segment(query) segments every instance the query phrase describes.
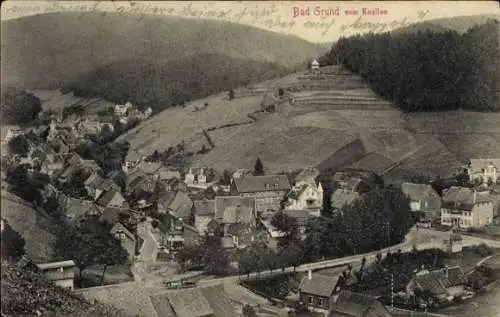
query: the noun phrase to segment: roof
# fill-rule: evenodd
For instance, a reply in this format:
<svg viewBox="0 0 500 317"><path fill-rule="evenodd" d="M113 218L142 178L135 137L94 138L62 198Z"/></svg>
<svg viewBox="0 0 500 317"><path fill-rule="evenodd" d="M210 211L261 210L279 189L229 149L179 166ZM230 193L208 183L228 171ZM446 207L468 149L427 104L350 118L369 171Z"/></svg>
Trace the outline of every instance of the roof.
<svg viewBox="0 0 500 317"><path fill-rule="evenodd" d="M486 159L470 159L469 164L469 165L473 171L477 172L488 167L489 164L491 164L497 168L498 169L500 169L500 160L499 158L493 159L488 158Z"/></svg>
<svg viewBox="0 0 500 317"><path fill-rule="evenodd" d="M128 152L126 157L125 160L125 161L130 162L135 162L143 158L144 156L144 154L137 151L132 150Z"/></svg>
<svg viewBox="0 0 500 317"><path fill-rule="evenodd" d="M472 189L464 187L452 186L447 190L443 192L442 202L442 207L446 208L450 208L462 210L472 210L474 205L480 203L489 202L493 201L487 196L489 195L480 193Z"/></svg>
<svg viewBox="0 0 500 317"><path fill-rule="evenodd" d="M153 304L155 310L156 310L158 317L176 317L176 315L172 307L169 302L168 297L166 293L162 293L164 294L161 294L150 296L151 303Z"/></svg>
<svg viewBox="0 0 500 317"><path fill-rule="evenodd" d="M445 294L447 288L460 285L464 285L466 281L465 275L459 266L454 267L446 268L438 270L421 272L416 274L414 278L415 282L424 290L428 291L436 295Z"/></svg>
<svg viewBox="0 0 500 317"><path fill-rule="evenodd" d="M309 186L308 184L302 184L298 186L295 186L288 192L287 197L291 199L298 199L302 194Z"/></svg>
<svg viewBox="0 0 500 317"><path fill-rule="evenodd" d="M215 218L224 223L249 223L253 222L254 218L255 204L255 199L250 197L228 196L216 196L215 199Z"/></svg>
<svg viewBox="0 0 500 317"><path fill-rule="evenodd" d="M66 206L65 210L65 214L67 218L72 219L76 219L84 217L90 215L100 214L101 212L98 206L94 202L80 199L70 198Z"/></svg>
<svg viewBox="0 0 500 317"><path fill-rule="evenodd" d="M173 201L176 196L177 192L175 191L165 191L161 193L160 194L158 198L158 204L168 207L172 201Z"/></svg>
<svg viewBox="0 0 500 317"><path fill-rule="evenodd" d="M437 194L431 185L426 184L406 183L402 183L401 188L402 192L412 200L418 201L425 200L430 194L434 192L437 196Z"/></svg>
<svg viewBox="0 0 500 317"><path fill-rule="evenodd" d="M214 312L210 304L203 294L199 288L189 289L181 290L177 292L168 293L167 296L171 306L178 317L205 317L212 316Z"/></svg>
<svg viewBox="0 0 500 317"><path fill-rule="evenodd" d="M37 267L42 270L55 269L57 269L63 267L71 267L76 266L75 262L72 260L65 260L67 261L63 261L46 263L37 264Z"/></svg>
<svg viewBox="0 0 500 317"><path fill-rule="evenodd" d="M238 192L241 193L257 192L270 191L285 191L291 189L288 179L286 175L269 175L267 176L246 176L242 178L234 179L234 183Z"/></svg>
<svg viewBox="0 0 500 317"><path fill-rule="evenodd" d="M295 182L297 183L303 181L314 181L320 174L319 170L315 168L311 167L310 167L303 169L295 178Z"/></svg>
<svg viewBox="0 0 500 317"><path fill-rule="evenodd" d="M136 168L141 171L147 174L153 174L155 173L161 168L162 164L163 163L155 162L149 162L141 161Z"/></svg>
<svg viewBox="0 0 500 317"><path fill-rule="evenodd" d="M190 215L193 206L193 202L186 193L179 191L178 190L174 198L168 207L169 211L173 216L182 218Z"/></svg>
<svg viewBox="0 0 500 317"><path fill-rule="evenodd" d="M379 174L383 173L385 169L392 165L394 162L388 158L378 153L372 152L364 156L359 160L351 164L349 167L350 168L362 170L369 171Z"/></svg>
<svg viewBox="0 0 500 317"><path fill-rule="evenodd" d="M347 205L351 204L354 200L360 196L357 192L341 189L337 189L332 195L331 200L332 204L332 208L339 209L343 208L346 204Z"/></svg>
<svg viewBox="0 0 500 317"><path fill-rule="evenodd" d="M233 305L227 294L224 290L224 285L215 285L217 286L207 287L201 288L201 292L210 304L214 312L214 317L235 317L237 316Z"/></svg>
<svg viewBox="0 0 500 317"><path fill-rule="evenodd" d="M123 232L129 239L134 240L135 240L135 236L122 224L119 222L118 222L111 228L110 232L111 234L115 234L121 232Z"/></svg>
<svg viewBox="0 0 500 317"><path fill-rule="evenodd" d="M96 203L102 206L108 207L109 206L121 206L125 200L121 194L117 191L113 189L106 191L97 199Z"/></svg>
<svg viewBox="0 0 500 317"><path fill-rule="evenodd" d="M181 175L179 171L170 169L160 168L158 171L159 179L161 180L178 179L180 180L181 179Z"/></svg>
<svg viewBox="0 0 500 317"><path fill-rule="evenodd" d="M319 62L315 59L314 59L311 64L311 65L318 66L319 66Z"/></svg>
<svg viewBox="0 0 500 317"><path fill-rule="evenodd" d="M137 170L128 175L127 177L126 184L127 187L131 187L133 182L137 180L138 179L143 179L149 177L144 172Z"/></svg>
<svg viewBox="0 0 500 317"><path fill-rule="evenodd" d="M102 220L103 220L109 223L113 224L119 221L119 217L120 213L130 213L130 210L126 208L116 207L109 206L111 207L106 207L102 212Z"/></svg>
<svg viewBox="0 0 500 317"><path fill-rule="evenodd" d="M387 313L385 316L391 316L391 314L373 297L364 294L351 292L347 291L341 291L335 303L332 308L333 313L329 316L338 316L338 314L348 316L365 316L365 313L372 307L377 304L384 309ZM378 314L376 315L382 317L385 315Z"/></svg>
<svg viewBox="0 0 500 317"><path fill-rule="evenodd" d="M285 210L285 214L291 217L296 219L298 227L299 226L304 226L307 224L308 220L315 217L316 216L311 215L309 211L305 210Z"/></svg>
<svg viewBox="0 0 500 317"><path fill-rule="evenodd" d="M103 190L108 190L112 188L114 183L111 179L101 177L98 173L94 173L91 175L85 180L84 185L93 188Z"/></svg>
<svg viewBox="0 0 500 317"><path fill-rule="evenodd" d="M337 277L318 274L312 274L311 279L307 276L304 277L301 282L299 288L301 292L314 295L325 297L330 297L332 294L337 283L338 279Z"/></svg>
<svg viewBox="0 0 500 317"><path fill-rule="evenodd" d="M195 213L197 215L204 216L215 215L215 200L197 200L199 201L194 201Z"/></svg>

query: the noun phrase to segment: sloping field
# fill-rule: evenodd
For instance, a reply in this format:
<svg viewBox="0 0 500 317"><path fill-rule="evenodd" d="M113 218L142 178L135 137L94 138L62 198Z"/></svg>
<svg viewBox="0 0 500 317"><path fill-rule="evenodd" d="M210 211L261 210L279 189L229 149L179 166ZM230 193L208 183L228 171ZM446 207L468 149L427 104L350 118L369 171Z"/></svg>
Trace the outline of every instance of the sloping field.
<svg viewBox="0 0 500 317"><path fill-rule="evenodd" d="M500 158L500 133L472 133L470 134L437 134L437 136L441 142L441 143L445 145L447 149L454 153L461 161L465 162L469 160L469 158ZM498 124L500 124L499 120Z"/></svg>
<svg viewBox="0 0 500 317"><path fill-rule="evenodd" d="M280 118L276 114L251 125L246 125L231 129L227 135L219 134L213 136L216 147L206 155L195 158L195 164L207 165L221 170L225 168L253 168L257 156L261 159L267 172L276 172L316 165L347 143L353 141L356 137L356 133L348 130L344 131L336 131L315 127L301 127L291 125L289 121Z"/></svg>
<svg viewBox="0 0 500 317"><path fill-rule="evenodd" d="M461 134L470 133L500 133L500 113L487 113L456 111L448 111L446 112L430 112L415 113L407 116L408 120L408 127L420 133L436 133L440 134L449 133L457 133Z"/></svg>
<svg viewBox="0 0 500 317"><path fill-rule="evenodd" d="M170 108L152 117L143 123L118 138L118 141L123 140L128 140L131 144L131 151L140 149L145 153L149 153L155 150L164 150L170 146L174 146L178 144L183 140L187 140L193 138L205 129L232 123L244 122L249 120L247 114L256 110L260 109L261 96L238 98L231 101L223 99L226 94L220 94L188 103L185 108L180 107ZM205 103L208 103L208 107L198 111L194 111L196 107L199 109L203 108Z"/></svg>
<svg viewBox="0 0 500 317"><path fill-rule="evenodd" d="M26 254L32 258L37 263L50 261L53 255L52 249L52 245L55 241L55 237L51 232L51 228L49 220L44 218L26 202L15 196L2 191L1 200L1 208L2 218L6 219L10 226L16 231L22 235L26 243L25 248Z"/></svg>
<svg viewBox="0 0 500 317"><path fill-rule="evenodd" d="M87 115L96 114L101 110L103 110L111 106L114 106L114 104L99 98L95 98L89 99L76 97L71 93L64 94L59 90L47 90L37 89L29 91L41 100L43 112L50 109L54 111L58 111L64 108L78 105L84 107Z"/></svg>

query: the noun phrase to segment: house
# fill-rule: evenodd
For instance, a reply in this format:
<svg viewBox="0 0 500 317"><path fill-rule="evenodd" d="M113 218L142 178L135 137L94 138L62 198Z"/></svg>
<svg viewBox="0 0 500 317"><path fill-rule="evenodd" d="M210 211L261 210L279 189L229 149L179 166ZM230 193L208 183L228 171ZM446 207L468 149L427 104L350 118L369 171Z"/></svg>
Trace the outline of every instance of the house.
<svg viewBox="0 0 500 317"><path fill-rule="evenodd" d="M471 181L480 180L484 184L486 184L490 181L496 184L499 178L500 168L500 159L496 159L470 159L470 160L467 166L467 171Z"/></svg>
<svg viewBox="0 0 500 317"><path fill-rule="evenodd" d="M122 165L122 170L128 174L129 170L135 168L145 157L145 155L139 151L134 150L130 150L125 158L124 162Z"/></svg>
<svg viewBox="0 0 500 317"><path fill-rule="evenodd" d="M280 205L287 192L291 189L289 181L286 175L270 175L266 176L247 176L238 179L234 179L231 186L231 193L234 195L238 195L242 197L247 197L254 198L256 203L256 210L258 214L280 210Z"/></svg>
<svg viewBox="0 0 500 317"><path fill-rule="evenodd" d="M216 285L218 286L199 287L165 292L150 296L151 301L159 316L170 317L235 317L240 316L237 311L223 285Z"/></svg>
<svg viewBox="0 0 500 317"><path fill-rule="evenodd" d="M137 242L135 237L124 225L119 222L118 222L111 228L110 233L120 241L122 246L128 253L130 258L134 257L136 249L136 246Z"/></svg>
<svg viewBox="0 0 500 317"><path fill-rule="evenodd" d="M158 200L157 206L157 210L159 213L172 215L173 217L182 219L185 223L192 223L193 202L190 198L187 193L180 191L175 192L166 192L161 194Z"/></svg>
<svg viewBox="0 0 500 317"><path fill-rule="evenodd" d="M235 223L227 225L225 236L221 238L223 243L225 243L227 249L243 249L255 243L262 243L267 244L268 240L268 235L266 231L255 227L248 226L248 224L242 223Z"/></svg>
<svg viewBox="0 0 500 317"><path fill-rule="evenodd" d="M106 207L122 207L126 205L126 201L120 193L119 191L112 189L107 191L106 191L101 194L96 201L96 202L99 206Z"/></svg>
<svg viewBox="0 0 500 317"><path fill-rule="evenodd" d="M310 180L302 180L296 183L292 189L287 193L286 197L286 201L285 210L309 210L313 214L319 216L321 212L323 205L323 189L321 183L316 181L314 179Z"/></svg>
<svg viewBox="0 0 500 317"><path fill-rule="evenodd" d="M161 167L156 171L159 182L160 181L169 181L173 179L181 180L181 175L179 171L171 168L165 167Z"/></svg>
<svg viewBox="0 0 500 317"><path fill-rule="evenodd" d="M440 219L441 202L441 198L437 192L433 189L431 185L426 184L406 183L402 183L401 188L402 192L409 198L410 202L410 207L413 212L421 214L423 218L420 220L429 221L434 221Z"/></svg>
<svg viewBox="0 0 500 317"><path fill-rule="evenodd" d="M202 185L202 186L207 184L207 168L201 167L199 168L189 168L188 172L186 173L184 181L189 186L198 185Z"/></svg>
<svg viewBox="0 0 500 317"><path fill-rule="evenodd" d="M113 189L117 191L121 191L118 185L114 183L111 179L104 178L99 175L99 173L94 173L88 177L84 182L84 186L87 192L87 194L95 200L105 191L109 191L109 190Z"/></svg>
<svg viewBox="0 0 500 317"><path fill-rule="evenodd" d="M193 227L185 223L181 218L177 218L171 214L167 214L167 215L163 220L158 226L158 229L163 233L161 243L162 247L169 253L173 253L177 252L182 249L187 245L193 245L197 243L199 238L199 235L195 227Z"/></svg>
<svg viewBox="0 0 500 317"><path fill-rule="evenodd" d="M114 114L119 117L122 117L126 115L128 111L128 110L133 108L132 104L129 102L125 103L127 104L121 105L118 104L114 106Z"/></svg>
<svg viewBox="0 0 500 317"><path fill-rule="evenodd" d="M215 216L215 200L199 200L194 202L194 224L199 234L203 235L208 232L208 224Z"/></svg>
<svg viewBox="0 0 500 317"><path fill-rule="evenodd" d="M341 291L338 295L334 296L335 300L330 313L328 317L391 317L392 315L382 303L381 303L375 298L365 294L351 292L349 291Z"/></svg>
<svg viewBox="0 0 500 317"><path fill-rule="evenodd" d="M299 286L299 299L307 308L310 311L327 314L333 306L334 302L334 292L340 289L336 289L338 281L337 277L318 274L312 274L312 270L308 270L308 275L303 278Z"/></svg>
<svg viewBox="0 0 500 317"><path fill-rule="evenodd" d="M139 196L143 193L154 193L156 186L156 182L148 175L144 174L141 172L135 172L127 178L127 188L126 193L128 196L132 195Z"/></svg>
<svg viewBox="0 0 500 317"><path fill-rule="evenodd" d="M493 204L491 199L486 195L479 193L475 190L468 188L452 186L452 187L445 191L443 193L441 208L441 224L461 228L480 228L490 224L493 222Z"/></svg>
<svg viewBox="0 0 500 317"><path fill-rule="evenodd" d="M319 70L320 66L319 62L315 59L311 62L311 63L310 67L312 71L314 71Z"/></svg>
<svg viewBox="0 0 500 317"><path fill-rule="evenodd" d="M47 263L37 264L37 266L47 279L51 280L55 285L72 290L74 289L74 280L76 268L75 262L71 260L66 261L54 262Z"/></svg>
<svg viewBox="0 0 500 317"><path fill-rule="evenodd" d="M149 107L144 111L143 118L145 119L149 118L152 114L153 112L151 107Z"/></svg>
<svg viewBox="0 0 500 317"><path fill-rule="evenodd" d="M466 278L462 270L458 265L454 267L446 267L442 269L432 271L424 270L416 273L412 278L406 287L406 292L411 296L418 296L418 293L427 293L433 295L438 301L451 301L455 298L460 297L465 293Z"/></svg>
<svg viewBox="0 0 500 317"><path fill-rule="evenodd" d="M341 212L344 207L349 205L355 201L356 199L360 197L360 195L358 192L346 189L341 188L337 188L333 193L331 199L331 206L332 210L334 213L339 212Z"/></svg>
<svg viewBox="0 0 500 317"><path fill-rule="evenodd" d="M290 217L294 218L296 221L298 228L300 234L305 238L305 234L309 220L320 216L315 213L312 213L308 210L285 210L284 213Z"/></svg>
<svg viewBox="0 0 500 317"><path fill-rule="evenodd" d="M97 218L101 216L102 212L98 205L97 205L92 201L78 199L72 198L68 198L65 203L63 209L64 207L64 213L68 221L74 224L76 224L84 220L88 219Z"/></svg>
<svg viewBox="0 0 500 317"><path fill-rule="evenodd" d="M226 235L230 225L242 223L253 228L256 224L255 199L249 197L227 196L217 196L215 199L215 219L220 225L224 235Z"/></svg>

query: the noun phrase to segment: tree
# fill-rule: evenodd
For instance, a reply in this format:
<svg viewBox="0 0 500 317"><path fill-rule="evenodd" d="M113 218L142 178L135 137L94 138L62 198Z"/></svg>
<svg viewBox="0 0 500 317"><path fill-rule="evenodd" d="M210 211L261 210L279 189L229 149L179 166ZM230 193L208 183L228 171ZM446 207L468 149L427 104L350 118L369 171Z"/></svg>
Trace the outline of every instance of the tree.
<svg viewBox="0 0 500 317"><path fill-rule="evenodd" d="M207 274L213 274L218 275L227 274L229 265L229 258L227 253L222 246L220 237L212 236L206 236L203 246L204 252L202 259L204 270Z"/></svg>
<svg viewBox="0 0 500 317"><path fill-rule="evenodd" d="M471 181L468 173L466 169L464 169L461 173L456 176L457 185L463 187L471 187Z"/></svg>
<svg viewBox="0 0 500 317"><path fill-rule="evenodd" d="M230 89L228 93L229 100L233 100L234 98L235 93L233 89Z"/></svg>
<svg viewBox="0 0 500 317"><path fill-rule="evenodd" d="M271 225L272 225L285 234L285 236L279 239L279 245L286 245L294 241L299 240L298 235L299 235L298 228L297 220L294 218L289 216L282 211L281 211L274 214L271 219Z"/></svg>
<svg viewBox="0 0 500 317"><path fill-rule="evenodd" d="M121 246L121 242L116 238L110 234L110 226L97 220L89 220L84 222L79 227L66 227L62 229L56 240L54 248L55 250L55 257L64 260L72 259L76 264L79 270L79 279L81 282L83 271L90 266L95 265L104 265L102 280L109 265L123 264L126 260L128 256L127 251Z"/></svg>
<svg viewBox="0 0 500 317"><path fill-rule="evenodd" d="M38 117L38 113L42 112L41 102L39 98L32 94L27 92L11 88L8 88L6 92L3 95L1 109L2 107L2 122L8 124L27 124Z"/></svg>
<svg viewBox="0 0 500 317"><path fill-rule="evenodd" d="M226 169L223 172L222 177L220 181L221 185L224 185L229 186L231 184L232 176L230 171Z"/></svg>
<svg viewBox="0 0 500 317"><path fill-rule="evenodd" d="M3 224L2 225L3 227L1 233L1 254L2 258L13 262L18 260L24 255L25 251L25 241L23 237L16 231L10 226L6 220L2 219Z"/></svg>
<svg viewBox="0 0 500 317"><path fill-rule="evenodd" d="M264 167L262 161L261 162L260 158L257 158L254 168L254 175L256 176L260 176L264 175Z"/></svg>
<svg viewBox="0 0 500 317"><path fill-rule="evenodd" d="M30 148L27 138L25 135L18 135L10 140L8 144L9 148L9 150L12 154L16 154L25 157L28 155Z"/></svg>

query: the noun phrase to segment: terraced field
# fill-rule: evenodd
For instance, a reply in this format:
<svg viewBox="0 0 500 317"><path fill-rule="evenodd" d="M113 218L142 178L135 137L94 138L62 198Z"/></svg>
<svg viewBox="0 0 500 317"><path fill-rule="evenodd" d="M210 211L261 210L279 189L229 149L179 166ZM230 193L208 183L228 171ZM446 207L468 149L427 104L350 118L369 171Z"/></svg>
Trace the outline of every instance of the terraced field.
<svg viewBox="0 0 500 317"><path fill-rule="evenodd" d="M386 179L397 179L415 174L446 177L455 173L459 167L471 157L500 157L500 114L487 114L458 111L454 112L404 114L387 101L376 96L359 77L351 75L332 66L324 75L300 73L254 85L249 89L236 90L247 96L228 101L227 94L205 98L182 108L169 109L157 115L123 137L132 143L132 148L142 149L148 152L177 144L182 140L191 140L203 130L211 127L248 120L247 114L260 108L260 103L265 92L282 87L290 90L296 101L276 113L261 115L256 123L214 130L208 133L215 143L215 148L207 154L194 156L194 164L211 166L217 169L232 168L252 168L257 156L261 158L268 172L275 172L319 164L345 145L357 139L361 140L366 152L379 153L395 162L403 161L386 175ZM199 112L191 111L195 105L202 105L208 101L209 107Z"/></svg>

